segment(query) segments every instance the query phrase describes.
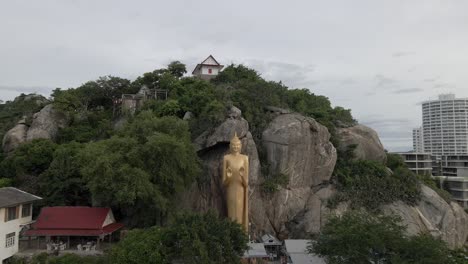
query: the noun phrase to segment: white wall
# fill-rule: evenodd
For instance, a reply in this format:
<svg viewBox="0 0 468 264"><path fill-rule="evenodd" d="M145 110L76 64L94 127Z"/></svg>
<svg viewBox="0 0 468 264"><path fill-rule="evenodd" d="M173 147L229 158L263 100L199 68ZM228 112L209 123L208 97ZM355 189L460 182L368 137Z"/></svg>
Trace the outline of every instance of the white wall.
<svg viewBox="0 0 468 264"><path fill-rule="evenodd" d="M115 223L115 219L111 210L110 209L108 214L109 215L107 215L102 227L104 227L110 224Z"/></svg>
<svg viewBox="0 0 468 264"><path fill-rule="evenodd" d="M220 67L210 66L203 65L201 68L201 74L205 75L218 75L220 69L218 68ZM209 73L209 69L212 69L212 73L211 74Z"/></svg>
<svg viewBox="0 0 468 264"><path fill-rule="evenodd" d="M21 216L22 210L22 206L18 206L19 208L19 218L9 221L5 222L5 216L6 208L1 208L0 211L0 260L2 261L10 257L18 252L19 237L19 233L21 229L20 225L28 223L32 221L32 207L30 216L22 218ZM15 242L14 246L6 248L6 234L16 232Z"/></svg>

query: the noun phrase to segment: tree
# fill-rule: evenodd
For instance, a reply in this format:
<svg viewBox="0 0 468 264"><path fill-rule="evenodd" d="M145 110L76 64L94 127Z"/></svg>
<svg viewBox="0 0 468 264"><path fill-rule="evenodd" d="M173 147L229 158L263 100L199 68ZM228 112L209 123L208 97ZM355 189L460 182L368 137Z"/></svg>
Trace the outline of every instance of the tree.
<svg viewBox="0 0 468 264"><path fill-rule="evenodd" d="M426 234L410 237L406 237L404 234L405 227L401 225L401 219L394 216L375 215L364 211L348 211L343 216L333 216L324 227L321 233L316 241L311 243L308 249L310 253L313 253L325 258L328 264L338 264L387 263L413 263L424 264L449 263L447 246L444 242Z"/></svg>
<svg viewBox="0 0 468 264"><path fill-rule="evenodd" d="M80 172L79 163L77 157L78 153L83 149L84 145L76 142L72 142L68 144L63 144L58 147L53 154L53 159L48 169L39 175L39 194L44 197L45 203L50 206L65 205L90 205L90 194L85 182Z"/></svg>
<svg viewBox="0 0 468 264"><path fill-rule="evenodd" d="M200 171L199 161L191 142L187 123L175 117L168 117L158 118L152 111L143 111L116 136L109 139L87 144L85 148L79 154L81 172L92 195L93 204L103 206L111 206L121 213L128 217L131 225L145 227L164 223L168 215L173 211L175 198L196 179Z"/></svg>
<svg viewBox="0 0 468 264"><path fill-rule="evenodd" d="M240 257L247 248L247 244L248 238L239 225L225 218L219 218L213 211L206 214L183 213L177 215L172 223L166 227L154 227L144 230L132 230L128 234L119 244L113 247L110 253L110 259L112 263L163 263L209 264L222 263L240 263Z"/></svg>
<svg viewBox="0 0 468 264"><path fill-rule="evenodd" d="M174 76L178 78L180 78L187 72L185 64L184 64L179 61L172 61L167 67L168 71Z"/></svg>
<svg viewBox="0 0 468 264"><path fill-rule="evenodd" d="M386 154L387 158L386 163L387 167L391 169L392 171L395 170L400 167L407 168L407 166L403 159L399 154L392 153L388 153Z"/></svg>

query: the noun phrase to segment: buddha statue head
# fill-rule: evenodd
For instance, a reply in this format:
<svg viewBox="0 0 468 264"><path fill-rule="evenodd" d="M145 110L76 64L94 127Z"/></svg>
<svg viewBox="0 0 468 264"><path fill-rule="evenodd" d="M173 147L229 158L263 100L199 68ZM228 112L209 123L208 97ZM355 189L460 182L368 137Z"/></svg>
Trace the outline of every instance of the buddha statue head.
<svg viewBox="0 0 468 264"><path fill-rule="evenodd" d="M233 137L230 142L230 147L231 153L235 154L239 154L241 150L241 142L237 135L236 131Z"/></svg>

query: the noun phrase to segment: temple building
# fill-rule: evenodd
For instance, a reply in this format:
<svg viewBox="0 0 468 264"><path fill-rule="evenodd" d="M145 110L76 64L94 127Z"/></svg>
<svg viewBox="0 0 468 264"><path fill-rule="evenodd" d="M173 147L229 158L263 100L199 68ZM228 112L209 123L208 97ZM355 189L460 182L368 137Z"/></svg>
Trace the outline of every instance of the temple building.
<svg viewBox="0 0 468 264"><path fill-rule="evenodd" d="M209 80L213 78L218 75L221 70L224 66L218 63L215 58L211 55L210 54L207 58L196 66L192 73L195 76L205 80Z"/></svg>

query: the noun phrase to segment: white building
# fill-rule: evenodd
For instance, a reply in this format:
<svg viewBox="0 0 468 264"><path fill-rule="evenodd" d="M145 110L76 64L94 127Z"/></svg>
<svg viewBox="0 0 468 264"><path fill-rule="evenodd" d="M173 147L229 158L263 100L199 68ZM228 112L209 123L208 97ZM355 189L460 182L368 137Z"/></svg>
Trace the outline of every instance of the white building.
<svg viewBox="0 0 468 264"><path fill-rule="evenodd" d="M419 153L420 153L424 152L423 141L423 130L420 126L419 128L414 128L413 131L413 151Z"/></svg>
<svg viewBox="0 0 468 264"><path fill-rule="evenodd" d="M401 156L406 164L410 170L416 174L421 175L432 175L433 165L432 155L430 153L412 152L398 152L400 153L395 153Z"/></svg>
<svg viewBox="0 0 468 264"><path fill-rule="evenodd" d="M446 155L457 155L468 154L468 98L455 98L455 94L445 94L439 96L438 100L425 101L422 105L422 113L423 121L422 130L424 151L437 156Z"/></svg>
<svg viewBox="0 0 468 264"><path fill-rule="evenodd" d="M224 66L218 63L212 55L210 55L203 61L196 66L192 73L193 75L198 77L202 79L208 80L218 75L221 70Z"/></svg>
<svg viewBox="0 0 468 264"><path fill-rule="evenodd" d="M296 239L288 239L284 240L284 244L286 253L288 257L288 263L295 264L325 264L325 260L317 255L308 253L308 249L307 248L309 244L310 240Z"/></svg>
<svg viewBox="0 0 468 264"><path fill-rule="evenodd" d="M0 258L3 264L7 258L9 258L18 252L19 236L22 227L31 223L32 221L32 202L43 199L39 197L12 187L6 187L4 188L0 188Z"/></svg>

